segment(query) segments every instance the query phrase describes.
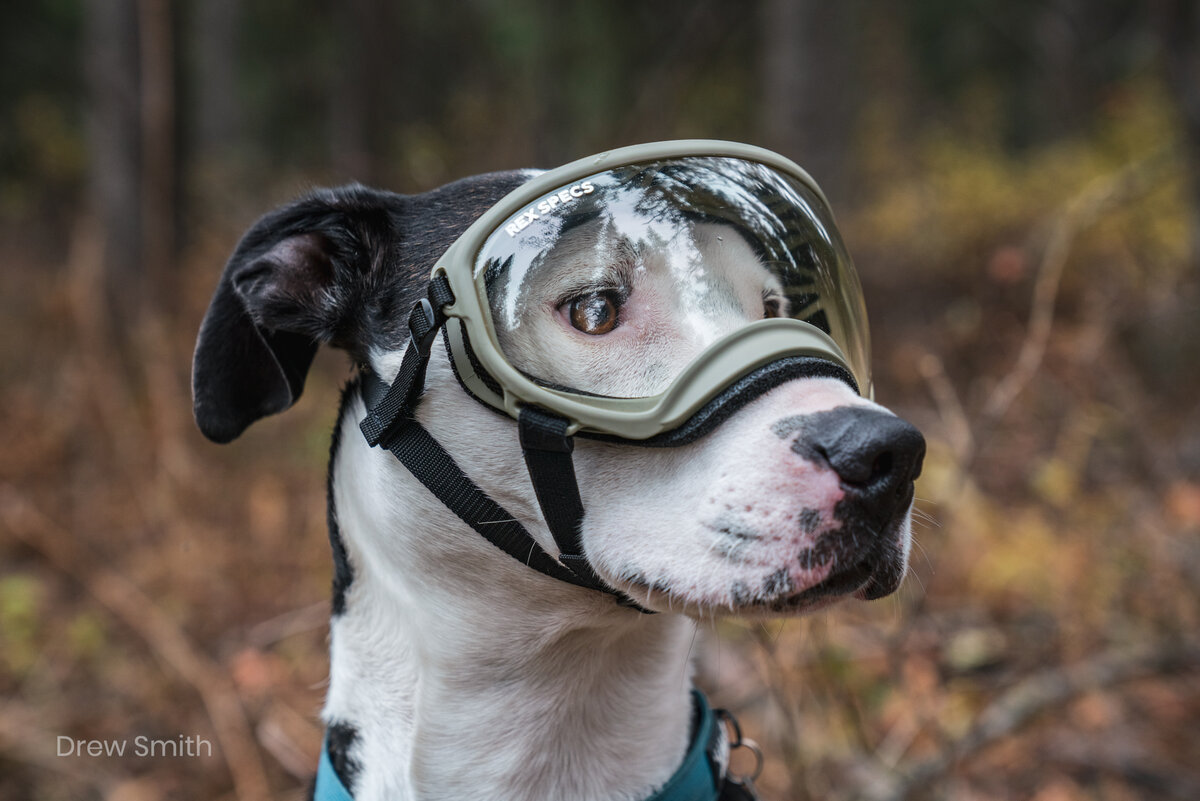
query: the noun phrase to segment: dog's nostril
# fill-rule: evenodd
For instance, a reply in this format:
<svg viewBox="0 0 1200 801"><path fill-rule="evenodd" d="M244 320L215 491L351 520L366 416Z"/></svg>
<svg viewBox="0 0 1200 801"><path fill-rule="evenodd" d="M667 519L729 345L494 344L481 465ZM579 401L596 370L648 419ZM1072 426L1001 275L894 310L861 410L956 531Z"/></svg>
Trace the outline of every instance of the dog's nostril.
<svg viewBox="0 0 1200 801"><path fill-rule="evenodd" d="M893 456L891 451L884 451L876 456L871 466L871 471L867 483L872 484L883 478L892 471L893 461Z"/></svg>

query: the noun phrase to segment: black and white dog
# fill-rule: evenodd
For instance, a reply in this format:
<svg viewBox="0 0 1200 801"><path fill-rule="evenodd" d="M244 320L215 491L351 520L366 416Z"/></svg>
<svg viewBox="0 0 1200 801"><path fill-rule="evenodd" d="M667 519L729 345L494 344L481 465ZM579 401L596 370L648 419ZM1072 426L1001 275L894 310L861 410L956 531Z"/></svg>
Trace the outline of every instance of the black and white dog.
<svg viewBox="0 0 1200 801"><path fill-rule="evenodd" d="M878 598L897 589L907 569L912 488L925 446L915 431L835 378L801 378L766 391L704 437L678 448L632 448L598 440L580 440L574 458L585 509L581 540L601 579L660 614L645 615L613 603L612 597L547 578L501 553L462 522L385 450L368 446L357 427L367 413L359 381L346 387L333 440L328 486L328 519L335 564L329 693L324 709L329 754L340 781L356 799L634 800L648 797L676 771L688 750L693 711L689 659L697 621L719 614L798 614L822 607L841 597ZM533 173L510 172L469 178L421 195L405 196L354 186L318 191L259 220L236 247L204 320L195 353L195 413L203 432L216 441L232 441L249 422L294 404L319 343L344 349L357 364L390 381L402 363L409 307L423 294L432 265L470 223ZM441 340L436 341L417 417L477 485L514 515L551 555L557 552L522 461L515 422L470 398L456 380ZM574 370L579 361L541 343L529 359ZM587 370L619 374L622 366L593 350Z"/></svg>

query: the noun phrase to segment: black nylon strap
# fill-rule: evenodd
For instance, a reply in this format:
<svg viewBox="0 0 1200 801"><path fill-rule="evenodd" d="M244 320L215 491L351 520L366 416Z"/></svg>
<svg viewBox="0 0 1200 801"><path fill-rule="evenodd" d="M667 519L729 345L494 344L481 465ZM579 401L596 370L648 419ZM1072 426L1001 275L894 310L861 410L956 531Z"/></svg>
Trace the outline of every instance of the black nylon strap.
<svg viewBox="0 0 1200 801"><path fill-rule="evenodd" d="M584 560L586 571L594 580L585 580L573 565L565 566L542 549L524 527L505 509L493 500L464 473L450 455L408 412L393 421L382 444L439 500L486 540L516 560L550 577L588 589L600 590L616 596L619 604L649 613L626 596L603 584ZM363 399L368 408L374 410L393 390L374 373L364 371L362 378Z"/></svg>
<svg viewBox="0 0 1200 801"><path fill-rule="evenodd" d="M410 416L423 390L425 374L431 348L437 333L447 319L442 308L455 300L444 275L439 275L431 281L427 297L418 301L410 312L409 321L410 342L396 377L381 400L370 406L368 415L360 424L360 428L372 448L391 434L391 429Z"/></svg>
<svg viewBox="0 0 1200 801"><path fill-rule="evenodd" d="M441 312L445 306L451 305L455 302L455 298L451 290L449 282L445 274L439 273L432 278L427 292L427 296L436 311Z"/></svg>
<svg viewBox="0 0 1200 801"><path fill-rule="evenodd" d="M573 440L566 434L568 421L533 407L523 407L520 412L518 422L520 441L526 463L543 515L560 551L559 559L588 586L604 590L609 589L596 574L584 554L580 530L584 511L572 462Z"/></svg>
<svg viewBox="0 0 1200 801"><path fill-rule="evenodd" d="M511 514L487 495L465 475L452 458L417 421L410 421L399 429L385 445L440 501L487 540L518 561L554 578L579 586L592 587L581 582L572 571L557 562L539 546Z"/></svg>

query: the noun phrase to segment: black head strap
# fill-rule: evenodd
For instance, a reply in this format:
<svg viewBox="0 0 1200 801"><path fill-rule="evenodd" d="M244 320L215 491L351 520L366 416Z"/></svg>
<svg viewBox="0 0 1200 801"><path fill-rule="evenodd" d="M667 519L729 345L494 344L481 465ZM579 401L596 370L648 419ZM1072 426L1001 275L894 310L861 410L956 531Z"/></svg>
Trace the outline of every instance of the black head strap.
<svg viewBox="0 0 1200 801"><path fill-rule="evenodd" d="M369 411L367 416L360 424L360 429L372 447L390 437L396 427L405 425L411 417L412 411L424 388L425 375L431 349L437 333L447 319L442 308L455 300L444 275L438 275L431 281L427 297L418 301L410 312L409 321L410 342L396 377L382 398L374 403L368 403Z"/></svg>

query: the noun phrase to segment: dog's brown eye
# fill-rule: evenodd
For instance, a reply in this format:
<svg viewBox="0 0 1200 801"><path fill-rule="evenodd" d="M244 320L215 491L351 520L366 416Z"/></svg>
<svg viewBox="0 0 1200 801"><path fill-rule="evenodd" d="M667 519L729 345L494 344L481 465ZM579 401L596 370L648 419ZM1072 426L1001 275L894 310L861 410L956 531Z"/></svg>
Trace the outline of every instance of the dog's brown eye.
<svg viewBox="0 0 1200 801"><path fill-rule="evenodd" d="M602 335L610 332L616 328L618 321L618 299L613 292L597 292L578 297L570 301L568 313L572 326L581 332L591 335Z"/></svg>
<svg viewBox="0 0 1200 801"><path fill-rule="evenodd" d="M783 298L777 295L771 294L763 294L763 315L764 319L783 317Z"/></svg>

